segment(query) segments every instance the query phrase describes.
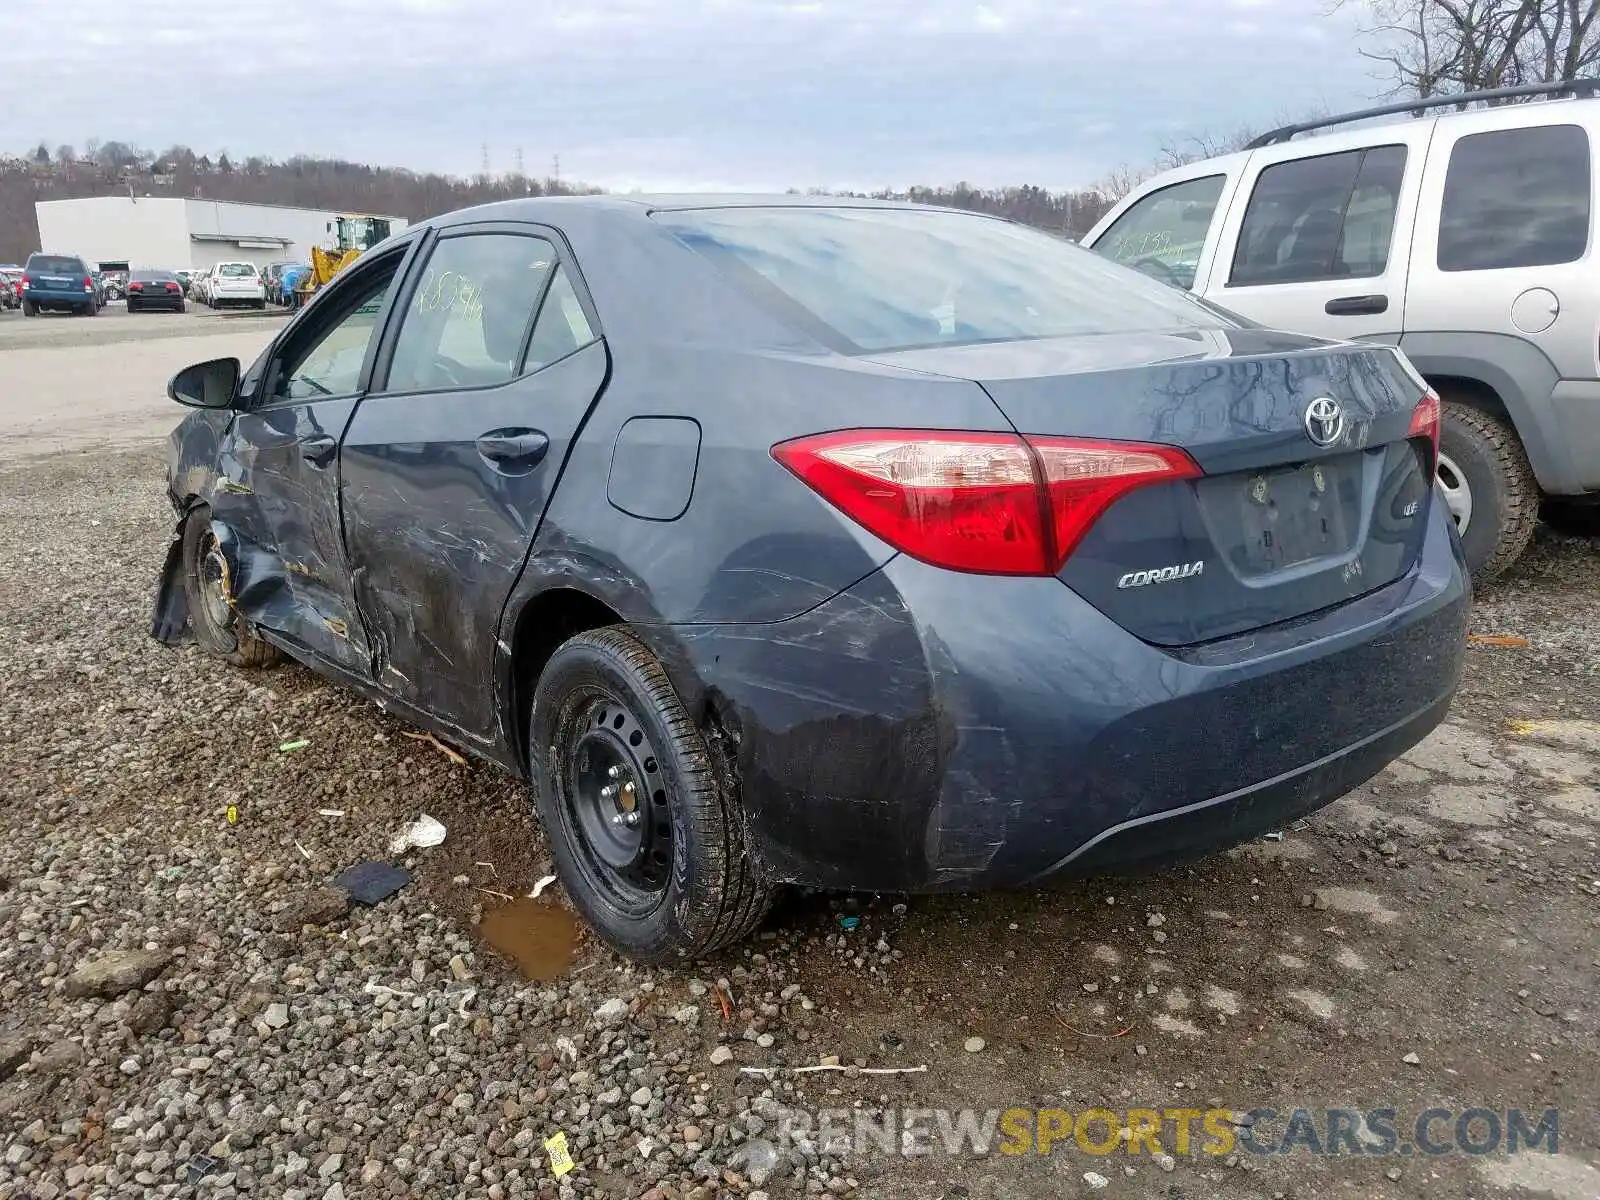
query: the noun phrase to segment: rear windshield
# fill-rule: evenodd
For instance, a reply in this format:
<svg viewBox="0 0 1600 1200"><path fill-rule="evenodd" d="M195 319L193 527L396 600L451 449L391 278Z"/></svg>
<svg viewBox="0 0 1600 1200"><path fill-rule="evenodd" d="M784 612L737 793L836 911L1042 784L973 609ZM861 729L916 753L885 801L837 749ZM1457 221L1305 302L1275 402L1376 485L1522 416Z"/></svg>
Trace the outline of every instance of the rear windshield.
<svg viewBox="0 0 1600 1200"><path fill-rule="evenodd" d="M83 275L87 273L86 268L80 260L70 257L40 254L31 256L28 261L27 268L30 272Z"/></svg>
<svg viewBox="0 0 1600 1200"><path fill-rule="evenodd" d="M130 281L147 282L177 282L177 277L173 272L150 270L138 270L133 272Z"/></svg>
<svg viewBox="0 0 1600 1200"><path fill-rule="evenodd" d="M933 210L795 207L690 210L656 214L656 218L688 245L712 259L757 300L844 352L879 352L918 347L1174 328L1214 328L1228 323L1178 291L1042 231L986 217Z"/></svg>
<svg viewBox="0 0 1600 1200"><path fill-rule="evenodd" d="M241 264L230 263L222 264L215 270L220 277L254 277L257 273L256 268L251 264Z"/></svg>

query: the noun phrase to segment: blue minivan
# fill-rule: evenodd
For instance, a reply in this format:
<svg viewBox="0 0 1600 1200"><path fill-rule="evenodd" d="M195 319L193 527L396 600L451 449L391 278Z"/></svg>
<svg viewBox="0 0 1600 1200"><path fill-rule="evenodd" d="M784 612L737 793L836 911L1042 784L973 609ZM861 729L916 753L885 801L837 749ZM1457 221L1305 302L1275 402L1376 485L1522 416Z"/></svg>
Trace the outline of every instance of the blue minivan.
<svg viewBox="0 0 1600 1200"><path fill-rule="evenodd" d="M92 274L82 259L74 256L35 253L28 258L23 274L22 303L24 315L30 317L51 309L96 316L102 305Z"/></svg>

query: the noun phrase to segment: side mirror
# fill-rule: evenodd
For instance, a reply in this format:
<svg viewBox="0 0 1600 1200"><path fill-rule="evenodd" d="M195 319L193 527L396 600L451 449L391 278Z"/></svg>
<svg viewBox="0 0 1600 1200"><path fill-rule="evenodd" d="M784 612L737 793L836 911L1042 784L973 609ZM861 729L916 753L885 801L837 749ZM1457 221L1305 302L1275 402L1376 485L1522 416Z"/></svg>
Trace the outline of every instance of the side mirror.
<svg viewBox="0 0 1600 1200"><path fill-rule="evenodd" d="M239 359L231 357L207 361L189 366L172 377L167 388L170 399L187 406L210 409L227 409L232 405L239 383L241 368Z"/></svg>

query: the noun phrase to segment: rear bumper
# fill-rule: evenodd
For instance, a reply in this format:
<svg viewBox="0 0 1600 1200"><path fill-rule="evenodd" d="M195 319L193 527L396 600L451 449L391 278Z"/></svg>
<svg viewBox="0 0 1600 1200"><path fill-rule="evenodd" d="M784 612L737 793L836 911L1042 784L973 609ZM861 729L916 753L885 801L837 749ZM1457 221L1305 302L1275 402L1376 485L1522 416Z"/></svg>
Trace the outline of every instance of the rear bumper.
<svg viewBox="0 0 1600 1200"><path fill-rule="evenodd" d="M1550 400L1552 422L1559 429L1570 460L1575 466L1570 487L1556 488L1558 494L1582 494L1600 492L1600 380L1566 380L1555 385Z"/></svg>
<svg viewBox="0 0 1600 1200"><path fill-rule="evenodd" d="M53 305L79 305L95 303L97 299L96 293L76 289L47 289L35 287L23 291L23 299L36 304Z"/></svg>
<svg viewBox="0 0 1600 1200"><path fill-rule="evenodd" d="M752 842L772 879L830 888L897 891L966 890L1034 883L1053 876L1182 859L1238 843L1337 799L1426 735L1446 713L1462 667L1470 595L1455 542L1436 504L1422 559L1409 575L1366 597L1298 621L1183 650L1163 650L1135 639L1056 580L980 578L936 570L902 556L809 614L774 625L682 627L652 631L691 702L714 710L732 742Z"/></svg>

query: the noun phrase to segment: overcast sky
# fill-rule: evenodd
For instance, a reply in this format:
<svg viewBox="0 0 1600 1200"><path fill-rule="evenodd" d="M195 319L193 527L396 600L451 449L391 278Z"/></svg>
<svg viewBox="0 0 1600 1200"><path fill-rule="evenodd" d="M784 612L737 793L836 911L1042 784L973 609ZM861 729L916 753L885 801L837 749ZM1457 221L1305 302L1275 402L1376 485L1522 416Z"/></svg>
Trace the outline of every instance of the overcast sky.
<svg viewBox="0 0 1600 1200"><path fill-rule="evenodd" d="M494 172L508 170L520 146L528 174L545 175L558 154L562 176L616 188L874 187L967 180L983 186L1028 183L1056 188L1089 182L1119 165L1145 162L1165 141L1369 102L1381 88L1353 43L1351 18L1326 16L1327 0L536 0L3 0L0 4L0 151L114 138L158 150L178 141L201 151L284 156L301 152L464 174L478 171L485 142Z"/></svg>

